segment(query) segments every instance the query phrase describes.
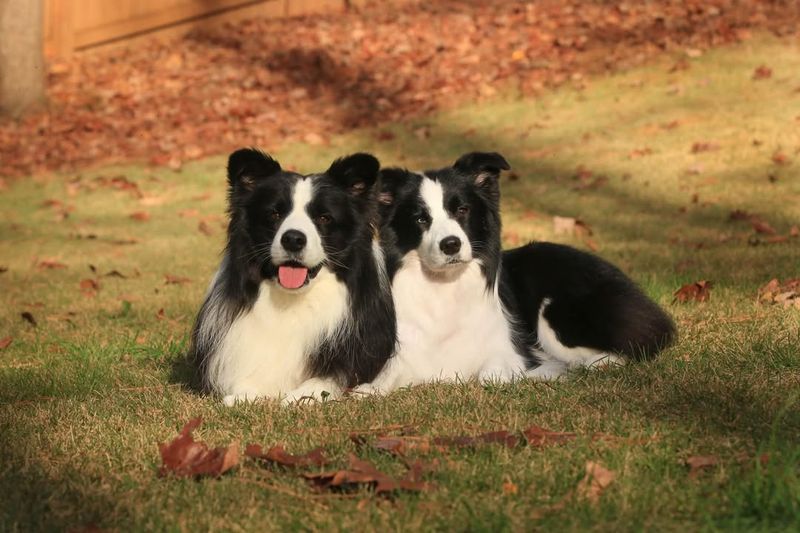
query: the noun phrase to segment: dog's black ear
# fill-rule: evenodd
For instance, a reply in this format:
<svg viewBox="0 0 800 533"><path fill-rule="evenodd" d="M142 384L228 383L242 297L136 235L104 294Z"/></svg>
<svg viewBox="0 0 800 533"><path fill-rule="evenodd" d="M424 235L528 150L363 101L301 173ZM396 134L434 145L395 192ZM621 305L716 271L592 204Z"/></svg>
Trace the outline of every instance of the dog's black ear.
<svg viewBox="0 0 800 533"><path fill-rule="evenodd" d="M269 155L257 149L251 148L237 150L229 156L227 169L229 184L232 188L242 187L246 190L252 190L257 182L262 179L269 177L281 171L280 164Z"/></svg>
<svg viewBox="0 0 800 533"><path fill-rule="evenodd" d="M378 197L379 204L385 206L389 206L396 202L398 190L408 182L410 173L406 169L394 167L380 169L381 188Z"/></svg>
<svg viewBox="0 0 800 533"><path fill-rule="evenodd" d="M340 158L334 161L326 172L339 186L347 190L351 195L359 197L366 196L372 188L377 180L380 167L379 160L372 155L365 153L357 153L344 157Z"/></svg>
<svg viewBox="0 0 800 533"><path fill-rule="evenodd" d="M475 184L481 186L489 180L496 180L502 170L509 170L510 166L506 160L501 154L494 152L472 152L463 155L454 163L453 167L460 172L474 176Z"/></svg>

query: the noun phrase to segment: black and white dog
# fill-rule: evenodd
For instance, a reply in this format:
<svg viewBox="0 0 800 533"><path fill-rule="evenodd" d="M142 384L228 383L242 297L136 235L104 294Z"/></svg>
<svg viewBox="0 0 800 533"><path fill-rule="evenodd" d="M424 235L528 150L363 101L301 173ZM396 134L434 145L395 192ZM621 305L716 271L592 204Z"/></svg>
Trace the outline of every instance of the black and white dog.
<svg viewBox="0 0 800 533"><path fill-rule="evenodd" d="M335 161L323 174L302 175L282 170L278 162L258 150L244 149L234 152L228 160L229 208L228 245L195 323L191 351L207 390L221 394L226 404L263 398L282 398L284 402L339 396L345 388L374 379L394 350L396 342L395 314L381 248L376 238L378 161L369 154L356 154Z"/></svg>
<svg viewBox="0 0 800 533"><path fill-rule="evenodd" d="M497 153L469 153L458 159L452 167L418 173L397 169L382 170L381 231L397 316L398 351L374 381L357 387L357 393L385 393L402 386L435 380L471 379L508 381L520 377L555 379L572 366L590 366L605 360L649 359L672 340L675 329L669 317L617 268L597 257L566 246L538 242L501 253L501 223L499 211L499 173L510 165Z"/></svg>

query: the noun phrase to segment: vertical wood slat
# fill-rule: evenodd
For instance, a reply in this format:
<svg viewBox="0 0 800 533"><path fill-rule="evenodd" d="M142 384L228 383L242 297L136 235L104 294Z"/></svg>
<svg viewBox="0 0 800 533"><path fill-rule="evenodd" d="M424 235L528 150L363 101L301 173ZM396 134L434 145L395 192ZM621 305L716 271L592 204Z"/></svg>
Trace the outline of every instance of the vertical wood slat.
<svg viewBox="0 0 800 533"><path fill-rule="evenodd" d="M74 50L74 33L73 20L74 6L70 0L45 0L44 5L43 23L44 25L43 37L45 57L69 56Z"/></svg>
<svg viewBox="0 0 800 533"><path fill-rule="evenodd" d="M75 51L87 49L115 41L124 41L145 33L166 30L187 30L197 25L205 24L212 20L239 15L283 17L328 12L343 11L348 5L359 6L364 4L366 0L113 0L44 0L45 5L44 24L44 48L47 57L68 56ZM392 5L404 2L393 0Z"/></svg>

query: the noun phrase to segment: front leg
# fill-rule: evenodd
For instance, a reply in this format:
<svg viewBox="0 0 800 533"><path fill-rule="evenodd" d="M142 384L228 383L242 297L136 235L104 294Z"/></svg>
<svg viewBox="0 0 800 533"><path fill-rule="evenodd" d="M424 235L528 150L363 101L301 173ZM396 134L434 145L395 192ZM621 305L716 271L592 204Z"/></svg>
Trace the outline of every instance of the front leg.
<svg viewBox="0 0 800 533"><path fill-rule="evenodd" d="M385 395L396 389L396 383L401 376L402 365L396 355L388 361L378 375L372 382L359 384L351 391L351 396L359 399L375 395Z"/></svg>
<svg viewBox="0 0 800 533"><path fill-rule="evenodd" d="M281 402L284 406L297 403L331 400L339 398L344 391L339 382L331 378L320 378L318 377L309 379L293 390L288 392Z"/></svg>

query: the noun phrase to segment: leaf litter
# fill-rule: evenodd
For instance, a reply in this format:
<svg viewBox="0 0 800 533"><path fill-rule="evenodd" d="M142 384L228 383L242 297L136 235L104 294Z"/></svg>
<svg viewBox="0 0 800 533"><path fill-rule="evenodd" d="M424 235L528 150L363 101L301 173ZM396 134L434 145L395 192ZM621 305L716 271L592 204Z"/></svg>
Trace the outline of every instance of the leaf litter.
<svg viewBox="0 0 800 533"><path fill-rule="evenodd" d="M227 447L219 447L211 449L203 442L196 442L193 438L192 433L202 422L202 418L198 417L187 422L177 437L168 443L159 444L159 450L162 460L162 465L159 470L159 476L172 475L176 477L200 477L204 476L219 477L239 464L239 444L235 441Z"/></svg>
<svg viewBox="0 0 800 533"><path fill-rule="evenodd" d="M330 136L381 122L414 119L457 103L454 95L464 99L486 98L509 86L531 96L547 87L571 83L579 88L585 75L625 68L669 49L684 49L692 57L708 47L745 40L754 28L782 33L798 26L798 14L791 2L716 2L711 7L681 0L625 3L575 0L560 2L469 2L445 0L387 9L350 10L328 15L278 19L255 18L195 31L176 40L144 40L136 46L83 55L50 65L47 75L49 105L18 120L0 120L0 175L23 176L46 170L69 170L92 164L144 160L180 171L186 161L231 150L243 139L268 149L276 149L273 131L280 131L282 142L304 141L324 145ZM106 176L101 184L78 184L113 187L137 195L137 187L124 176ZM488 40L485 28L497 29Z"/></svg>
<svg viewBox="0 0 800 533"><path fill-rule="evenodd" d="M432 451L444 453L454 449L467 449L485 445L497 445L514 448L524 444L536 448L564 444L577 438L576 433L552 431L535 425L518 432L503 430L487 432L472 436L467 435L434 437L417 435L414 427L406 423L378 428L352 431L348 438L360 449L368 444L372 449L389 452L392 457L400 460L406 471L400 476L391 475L379 469L371 462L350 452L346 467L315 472L301 471L297 473L319 491L348 491L367 486L377 495L391 495L401 491L418 492L432 490L436 486L425 478L439 467L439 460L425 461L407 458L409 454L425 455ZM209 476L218 477L239 464L238 442L211 450L205 443L193 441L192 432L201 424L202 418L198 417L188 422L173 441L159 445L162 461L159 476L196 477ZM321 446L302 454L290 454L283 445L274 445L266 450L259 444L250 444L246 447L244 455L258 462L289 469L323 468L331 464ZM566 505L567 500L577 497L595 503L615 478L615 474L598 463L590 461L586 463L586 475L559 505ZM635 444L645 442L640 439L628 439L595 432L591 440L623 441ZM502 488L505 494L516 494L519 488L507 478Z"/></svg>

